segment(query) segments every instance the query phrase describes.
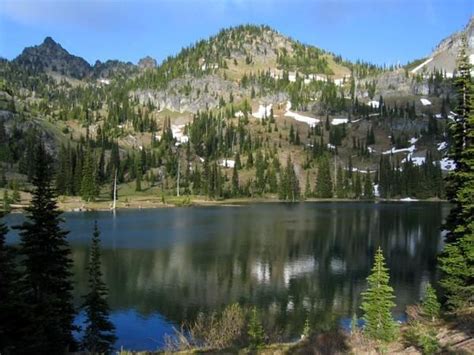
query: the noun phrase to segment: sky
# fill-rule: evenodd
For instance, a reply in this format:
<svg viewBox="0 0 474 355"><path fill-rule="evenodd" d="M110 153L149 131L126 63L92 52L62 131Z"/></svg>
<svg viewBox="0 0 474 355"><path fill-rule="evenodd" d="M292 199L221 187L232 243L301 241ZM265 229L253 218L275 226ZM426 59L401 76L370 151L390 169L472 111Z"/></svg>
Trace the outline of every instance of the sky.
<svg viewBox="0 0 474 355"><path fill-rule="evenodd" d="M49 35L71 53L82 57L92 64L97 60L117 59L137 63L140 58L149 55L161 62L167 56L177 54L180 49L217 33L220 29L241 24L266 24L283 34L307 44L314 45L352 60L360 59L381 65L402 63L427 56L442 39L463 28L474 14L474 0L0 0L0 57L14 59L25 47L39 44Z"/></svg>

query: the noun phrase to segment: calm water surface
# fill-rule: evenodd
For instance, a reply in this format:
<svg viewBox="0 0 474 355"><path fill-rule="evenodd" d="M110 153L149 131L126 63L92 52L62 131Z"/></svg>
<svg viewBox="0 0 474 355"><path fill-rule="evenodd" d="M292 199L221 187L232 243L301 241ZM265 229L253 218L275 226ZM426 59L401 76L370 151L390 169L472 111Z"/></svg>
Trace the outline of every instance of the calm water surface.
<svg viewBox="0 0 474 355"><path fill-rule="evenodd" d="M269 326L279 329L284 337L291 338L300 334L308 313L316 328L329 328L359 312L360 294L365 288L375 249L382 246L390 271L391 281L396 293L396 315L401 316L406 305L418 301L425 284L436 279L436 255L442 248L440 225L449 212L449 205L440 203L306 203L294 204L274 203L227 207L205 207L118 211L115 217L109 212L65 213L65 226L70 232L69 239L72 246L76 303L80 305L80 296L86 292L88 249L94 219L98 221L102 234L104 277L110 291L109 302L113 311L112 318L117 328L117 346L136 350L162 347L164 334L172 334L172 327L192 318L200 311L220 309L229 303L238 302L257 305L262 311ZM8 225L20 223L24 217L18 214L8 216ZM17 243L18 237L11 232L8 242Z"/></svg>

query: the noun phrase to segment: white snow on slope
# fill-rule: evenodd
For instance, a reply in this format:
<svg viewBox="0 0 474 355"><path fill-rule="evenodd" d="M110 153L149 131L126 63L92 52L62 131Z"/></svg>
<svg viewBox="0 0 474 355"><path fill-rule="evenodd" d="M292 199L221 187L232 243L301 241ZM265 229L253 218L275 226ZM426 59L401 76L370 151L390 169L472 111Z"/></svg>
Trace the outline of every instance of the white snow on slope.
<svg viewBox="0 0 474 355"><path fill-rule="evenodd" d="M227 159L222 159L219 163L219 165L225 167L230 168L234 168L235 164L235 160Z"/></svg>
<svg viewBox="0 0 474 355"><path fill-rule="evenodd" d="M446 158L444 158L440 161L441 169L447 171L451 171L455 169L456 167L456 166L453 160Z"/></svg>
<svg viewBox="0 0 474 355"><path fill-rule="evenodd" d="M429 99L421 98L420 101L424 107L425 106L431 105L431 101L427 100Z"/></svg>
<svg viewBox="0 0 474 355"><path fill-rule="evenodd" d="M437 150L440 151L446 149L448 145L447 142L442 142L437 145Z"/></svg>
<svg viewBox="0 0 474 355"><path fill-rule="evenodd" d="M380 105L379 101L371 100L373 101L369 101L368 104L368 106L370 106L374 108L379 108Z"/></svg>
<svg viewBox="0 0 474 355"><path fill-rule="evenodd" d="M259 119L262 119L270 116L270 113L272 108L272 104L270 104L266 106L262 105L259 105L258 111L252 113L252 116Z"/></svg>
<svg viewBox="0 0 474 355"><path fill-rule="evenodd" d="M331 125L338 125L346 123L348 123L348 119L346 118L335 118L331 121Z"/></svg>
<svg viewBox="0 0 474 355"><path fill-rule="evenodd" d="M415 73L424 66L429 63L434 59L432 58L430 58L428 59L419 65L411 71L411 73Z"/></svg>
<svg viewBox="0 0 474 355"><path fill-rule="evenodd" d="M418 201L418 200L413 198L407 197L406 198L402 198L398 201L409 202L414 201Z"/></svg>
<svg viewBox="0 0 474 355"><path fill-rule="evenodd" d="M416 166L420 166L425 163L426 159L425 157L412 157L410 153L409 156L401 161L403 163L404 163L411 159L412 163Z"/></svg>
<svg viewBox="0 0 474 355"><path fill-rule="evenodd" d="M296 120L297 121L306 123L311 127L313 127L320 122L320 120L312 117L302 115L295 112L290 111L291 107L291 103L292 102L288 101L286 107L286 111L284 115L286 117L290 117Z"/></svg>
<svg viewBox="0 0 474 355"><path fill-rule="evenodd" d="M413 137L409 139L409 143L413 145L420 139L418 138Z"/></svg>
<svg viewBox="0 0 474 355"><path fill-rule="evenodd" d="M395 147L394 147L390 150L383 152L382 154L386 155L389 154L394 154L398 153L405 152L413 153L415 150L415 145L411 145L411 146L407 148L395 149Z"/></svg>
<svg viewBox="0 0 474 355"><path fill-rule="evenodd" d="M189 137L183 133L183 132L185 125L172 125L171 128L173 137L177 140L176 145L178 145L182 143L186 143L189 141Z"/></svg>

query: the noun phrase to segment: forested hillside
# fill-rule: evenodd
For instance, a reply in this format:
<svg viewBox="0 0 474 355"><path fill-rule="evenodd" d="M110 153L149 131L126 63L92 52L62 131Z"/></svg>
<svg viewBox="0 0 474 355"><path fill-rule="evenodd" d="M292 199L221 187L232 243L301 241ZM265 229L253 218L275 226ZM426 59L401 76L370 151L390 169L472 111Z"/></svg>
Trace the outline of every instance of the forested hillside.
<svg viewBox="0 0 474 355"><path fill-rule="evenodd" d="M344 198L363 199L386 198L445 198L445 190L442 177L455 166L447 157L451 139L447 127L449 121L455 119L453 83L456 73L424 65L422 60L397 67L382 67L359 61L352 63L339 56L289 38L265 26L244 25L223 30L213 37L199 41L157 65L153 58L145 58L137 65L116 61L98 62L93 65L70 53L48 36L41 45L27 48L15 60L0 60L0 188L4 188L4 205L9 208L23 203L28 196L34 147L42 142L55 159L57 191L61 196L80 196L84 202L111 201L115 176L118 184L118 199L125 204L135 197L157 196L164 202L168 196L176 195L214 199L253 197L270 197L294 201L306 198ZM463 33L472 35L472 21Z"/></svg>

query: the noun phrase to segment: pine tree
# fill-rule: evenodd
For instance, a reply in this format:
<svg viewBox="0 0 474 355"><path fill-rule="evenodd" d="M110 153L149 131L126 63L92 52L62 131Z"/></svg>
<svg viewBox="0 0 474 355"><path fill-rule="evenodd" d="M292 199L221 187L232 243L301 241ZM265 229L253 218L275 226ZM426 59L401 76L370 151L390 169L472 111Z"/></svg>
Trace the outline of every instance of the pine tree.
<svg viewBox="0 0 474 355"><path fill-rule="evenodd" d="M22 349L17 349L19 353L60 354L72 349L75 343L72 333L75 328L73 324L75 313L72 301L72 292L71 271L72 261L70 255L70 250L66 237L68 232L61 229L61 213L57 208L55 192L52 187L53 173L50 164L51 159L47 154L44 147L40 144L36 149L34 174L32 182L35 187L32 198L31 204L26 210L27 220L21 225L13 227L19 230L20 239L20 251L24 275L19 286L21 291L19 296L25 307L23 313L27 318L27 322L22 332Z"/></svg>
<svg viewBox="0 0 474 355"><path fill-rule="evenodd" d="M93 201L96 196L96 184L95 167L93 154L91 148L89 147L86 152L84 163L82 170L81 190L81 198L88 202Z"/></svg>
<svg viewBox="0 0 474 355"><path fill-rule="evenodd" d="M316 190L316 196L320 198L333 198L332 183L330 169L329 162L327 158L323 157L320 162L317 177L317 182L315 190Z"/></svg>
<svg viewBox="0 0 474 355"><path fill-rule="evenodd" d="M474 302L472 295L474 294L474 113L472 109L474 104L473 82L470 73L471 69L466 52L467 44L464 37L459 59L458 72L455 83L458 93L457 116L450 126L452 141L450 157L455 161L456 169L448 174L446 196L453 206L447 219L445 227L448 231L445 247L439 259L441 269L443 274L440 283L444 290L448 307L455 312L472 307Z"/></svg>
<svg viewBox="0 0 474 355"><path fill-rule="evenodd" d="M237 167L238 166L234 165L232 177L232 196L237 196L240 194L239 179Z"/></svg>
<svg viewBox="0 0 474 355"><path fill-rule="evenodd" d="M361 307L364 312L365 328L365 332L373 339L384 341L390 341L395 338L397 329L396 324L392 316L391 310L395 305L394 300L393 289L389 284L389 277L388 270L385 265L382 249L379 247L376 253L371 275L367 279L368 283L368 287L367 291L362 293L362 297L363 301Z"/></svg>
<svg viewBox="0 0 474 355"><path fill-rule="evenodd" d="M428 284L425 291L425 295L422 302L422 311L426 316L430 317L433 322L439 317L440 311L440 304L438 301L437 297L436 292L429 282Z"/></svg>
<svg viewBox="0 0 474 355"><path fill-rule="evenodd" d="M100 232L95 221L89 258L88 273L88 282L89 292L84 298L83 308L86 316L86 326L82 342L82 347L93 354L110 353L116 340L115 329L109 318L110 310L107 301L108 290L102 279L100 247Z"/></svg>
<svg viewBox="0 0 474 355"><path fill-rule="evenodd" d="M9 348L13 347L16 341L19 341L15 327L15 320L19 311L18 307L16 307L16 296L15 281L18 276L15 271L14 256L12 249L8 248L5 243L6 236L8 229L4 223L0 221L0 308L0 353L9 353ZM0 218L3 218L3 213L0 213Z"/></svg>
<svg viewBox="0 0 474 355"><path fill-rule="evenodd" d="M365 178L364 185L364 199L370 200L374 198L374 195L372 183L370 175L370 171L368 171Z"/></svg>
<svg viewBox="0 0 474 355"><path fill-rule="evenodd" d="M250 348L254 349L258 349L264 346L264 331L262 325L260 321L256 307L252 307L248 328L248 337L249 335Z"/></svg>
<svg viewBox="0 0 474 355"><path fill-rule="evenodd" d="M139 159L138 156L135 160L135 170L136 182L135 191L139 192L140 191L142 190L141 184L142 180L142 168L141 159Z"/></svg>

